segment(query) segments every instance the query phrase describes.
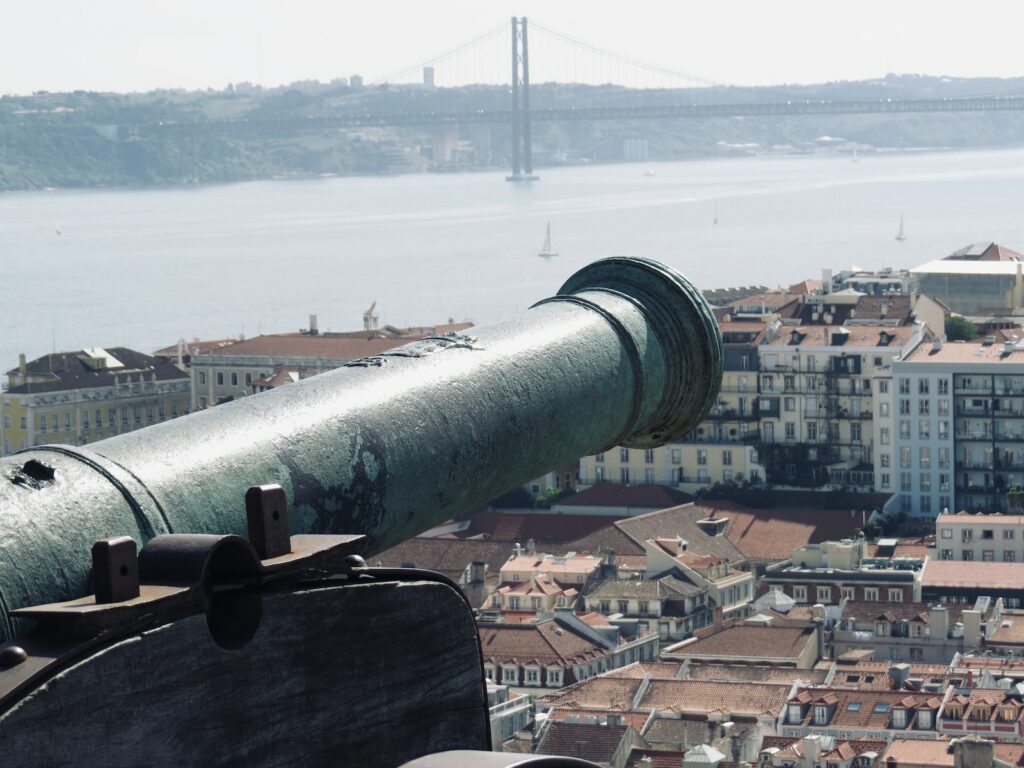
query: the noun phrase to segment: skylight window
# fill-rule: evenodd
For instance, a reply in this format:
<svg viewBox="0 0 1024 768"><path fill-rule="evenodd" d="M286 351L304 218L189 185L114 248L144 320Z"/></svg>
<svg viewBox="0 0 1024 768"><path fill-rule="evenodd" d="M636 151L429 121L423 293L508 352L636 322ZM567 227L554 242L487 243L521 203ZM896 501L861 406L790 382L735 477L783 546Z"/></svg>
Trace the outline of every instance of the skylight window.
<svg viewBox="0 0 1024 768"><path fill-rule="evenodd" d="M889 711L889 704L885 702L879 702L874 705L873 709L873 713L885 713Z"/></svg>
<svg viewBox="0 0 1024 768"><path fill-rule="evenodd" d="M847 711L850 712L859 712L862 706L861 702L851 702L848 704Z"/></svg>

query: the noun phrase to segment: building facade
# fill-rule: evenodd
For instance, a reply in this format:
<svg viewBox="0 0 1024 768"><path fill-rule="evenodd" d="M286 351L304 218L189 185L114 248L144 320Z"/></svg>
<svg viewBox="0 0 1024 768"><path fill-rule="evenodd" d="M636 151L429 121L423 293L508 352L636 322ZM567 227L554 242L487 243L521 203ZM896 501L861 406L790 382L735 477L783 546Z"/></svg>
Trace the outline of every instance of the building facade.
<svg viewBox="0 0 1024 768"><path fill-rule="evenodd" d="M970 343L933 341L893 364L894 414L893 451L889 460L896 480L887 510L931 517L943 511L1007 511L1009 504L1008 492L1015 487L1024 487L1024 346L1010 342L998 344L992 339Z"/></svg>
<svg viewBox="0 0 1024 768"><path fill-rule="evenodd" d="M28 362L22 357L18 368L8 371L7 389L2 394L0 410L0 455L44 444L82 445L187 414L191 407L189 376L170 363L123 347L110 347L51 354Z"/></svg>

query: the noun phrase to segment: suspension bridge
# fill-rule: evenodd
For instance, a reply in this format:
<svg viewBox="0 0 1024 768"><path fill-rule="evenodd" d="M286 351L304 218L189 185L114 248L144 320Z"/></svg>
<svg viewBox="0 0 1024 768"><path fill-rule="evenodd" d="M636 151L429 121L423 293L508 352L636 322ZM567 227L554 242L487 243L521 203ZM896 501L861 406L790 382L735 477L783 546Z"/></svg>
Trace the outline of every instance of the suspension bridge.
<svg viewBox="0 0 1024 768"><path fill-rule="evenodd" d="M807 116L815 115L890 114L1018 111L1024 109L1024 96L1012 92L944 98L892 98L837 100L807 96L807 88L781 94L773 88L773 100L766 100L762 89L739 87L672 70L603 49L523 18L512 17L511 22L488 30L463 45L376 80L324 105L320 113L289 117L246 118L120 126L125 135L154 132L187 135L199 132L249 133L262 132L318 131L380 127L431 127L440 132L468 124L509 125L511 133L510 181L534 180L532 125L545 122ZM587 83L593 85L591 98L566 104L552 84ZM505 106L474 91L473 85L487 83L507 86ZM416 85L415 96L398 106L390 96L398 88ZM536 85L531 87L531 34L535 46L533 82L543 82L540 104Z"/></svg>

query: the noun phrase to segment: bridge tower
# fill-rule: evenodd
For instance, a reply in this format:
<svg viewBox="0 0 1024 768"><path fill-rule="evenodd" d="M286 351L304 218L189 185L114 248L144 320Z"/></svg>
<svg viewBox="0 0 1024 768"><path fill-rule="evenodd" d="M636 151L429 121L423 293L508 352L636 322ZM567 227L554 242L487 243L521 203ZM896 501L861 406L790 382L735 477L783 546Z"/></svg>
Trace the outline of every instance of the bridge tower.
<svg viewBox="0 0 1024 768"><path fill-rule="evenodd" d="M511 17L512 43L512 104L511 108L512 174L506 177L506 181L519 182L528 182L538 179L533 173L532 162L532 144L530 120L530 94L528 36L528 26L526 17L519 18Z"/></svg>

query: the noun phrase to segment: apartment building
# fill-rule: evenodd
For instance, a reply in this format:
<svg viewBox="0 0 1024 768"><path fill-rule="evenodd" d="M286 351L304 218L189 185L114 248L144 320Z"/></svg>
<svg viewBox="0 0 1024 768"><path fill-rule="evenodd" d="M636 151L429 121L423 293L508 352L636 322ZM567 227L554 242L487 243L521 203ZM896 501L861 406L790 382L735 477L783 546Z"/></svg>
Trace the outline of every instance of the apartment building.
<svg viewBox="0 0 1024 768"><path fill-rule="evenodd" d="M881 486L884 465L876 459L876 444L892 438L884 430L889 424L883 407L876 422L874 403L875 378L884 378L893 360L904 356L919 345L925 334L925 324L893 325L879 323L832 325L832 305L821 306L824 325L781 326L771 329L760 349L759 405L760 419L759 459L765 466L768 483L783 485L816 486L832 483L866 491L888 489ZM888 394L883 384L881 394Z"/></svg>
<svg viewBox="0 0 1024 768"><path fill-rule="evenodd" d="M110 347L55 353L28 362L22 354L18 367L7 372L8 380L0 408L0 455L39 445L57 443L81 445L187 414L190 408L190 383L188 375L172 364L124 347Z"/></svg>
<svg viewBox="0 0 1024 768"><path fill-rule="evenodd" d="M991 242L979 242L962 248L942 259L931 261L909 270L916 290L941 301L953 311L966 315L991 315L1009 311L1024 306L1024 277L1022 271L1024 256L1004 246Z"/></svg>
<svg viewBox="0 0 1024 768"><path fill-rule="evenodd" d="M764 480L764 468L758 464L756 445L758 438L757 347L764 335L765 327L761 321L719 320L724 352L723 379L718 400L705 421L683 440L654 449L632 449L620 447L580 460L580 482L584 485L604 483L671 485L689 493L719 483Z"/></svg>
<svg viewBox="0 0 1024 768"><path fill-rule="evenodd" d="M936 519L936 556L942 560L1024 563L1024 515L972 515L964 513L942 513Z"/></svg>
<svg viewBox="0 0 1024 768"><path fill-rule="evenodd" d="M1024 485L1024 344L1012 342L996 343L993 336L982 341L945 343L939 340L923 345L893 364L894 410L893 450L887 461L898 482L894 482L894 496L886 510L931 517L944 510L1007 511L1009 489Z"/></svg>
<svg viewBox="0 0 1024 768"><path fill-rule="evenodd" d="M810 544L793 549L792 559L767 567L759 588L763 593L776 588L797 602L838 606L845 600L869 602L904 603L921 602L922 579L927 558L899 557L869 557L866 553L866 545L863 538L817 544Z"/></svg>

